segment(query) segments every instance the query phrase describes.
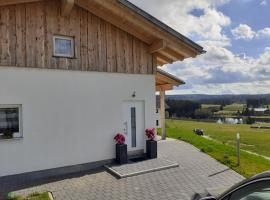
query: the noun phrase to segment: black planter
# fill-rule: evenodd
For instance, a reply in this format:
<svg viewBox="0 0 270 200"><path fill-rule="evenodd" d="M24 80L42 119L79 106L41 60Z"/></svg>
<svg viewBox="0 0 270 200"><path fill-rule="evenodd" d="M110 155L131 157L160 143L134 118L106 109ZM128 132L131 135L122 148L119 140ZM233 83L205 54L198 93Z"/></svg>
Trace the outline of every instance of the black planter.
<svg viewBox="0 0 270 200"><path fill-rule="evenodd" d="M127 162L127 145L125 144L116 144L116 162L120 164L126 164Z"/></svg>
<svg viewBox="0 0 270 200"><path fill-rule="evenodd" d="M146 153L148 158L152 159L157 158L157 141L151 140L147 140L146 143Z"/></svg>

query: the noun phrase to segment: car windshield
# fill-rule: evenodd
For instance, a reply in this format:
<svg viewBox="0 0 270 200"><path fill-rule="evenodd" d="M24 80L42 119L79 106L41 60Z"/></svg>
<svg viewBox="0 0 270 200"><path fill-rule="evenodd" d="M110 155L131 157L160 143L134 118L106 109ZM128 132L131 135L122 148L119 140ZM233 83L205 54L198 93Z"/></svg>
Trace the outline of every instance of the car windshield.
<svg viewBox="0 0 270 200"><path fill-rule="evenodd" d="M236 191L231 195L230 200L270 200L270 182L268 181L262 181L260 182L254 183L247 186Z"/></svg>
<svg viewBox="0 0 270 200"><path fill-rule="evenodd" d="M240 199L243 200L270 200L270 187L265 189L264 189L260 191L255 192L243 198Z"/></svg>

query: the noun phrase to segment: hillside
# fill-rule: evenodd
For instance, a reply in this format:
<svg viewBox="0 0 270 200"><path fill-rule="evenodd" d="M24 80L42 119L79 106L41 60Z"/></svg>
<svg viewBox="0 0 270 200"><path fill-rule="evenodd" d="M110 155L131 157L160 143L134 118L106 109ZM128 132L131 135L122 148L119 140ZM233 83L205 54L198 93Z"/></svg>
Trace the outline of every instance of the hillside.
<svg viewBox="0 0 270 200"><path fill-rule="evenodd" d="M193 95L167 95L166 97L167 99L184 100L188 100L197 101L203 104L212 104L219 103L224 101L228 103L246 103L246 100L249 99L253 99L266 98L270 105L270 94L266 94L248 95L244 94L236 95L209 95L199 94L195 94Z"/></svg>

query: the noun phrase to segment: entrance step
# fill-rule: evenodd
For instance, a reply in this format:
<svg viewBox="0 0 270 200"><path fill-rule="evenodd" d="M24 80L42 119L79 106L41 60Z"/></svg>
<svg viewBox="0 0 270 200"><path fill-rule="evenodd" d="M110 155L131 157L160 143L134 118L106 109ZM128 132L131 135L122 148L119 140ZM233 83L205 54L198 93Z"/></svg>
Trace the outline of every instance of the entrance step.
<svg viewBox="0 0 270 200"><path fill-rule="evenodd" d="M115 164L109 165L105 165L105 167L108 171L114 175L119 178L125 178L139 175L168 169L173 168L179 167L179 164L168 160L158 158L156 159L143 159L139 158L141 159L135 159L129 160L128 164L120 165Z"/></svg>

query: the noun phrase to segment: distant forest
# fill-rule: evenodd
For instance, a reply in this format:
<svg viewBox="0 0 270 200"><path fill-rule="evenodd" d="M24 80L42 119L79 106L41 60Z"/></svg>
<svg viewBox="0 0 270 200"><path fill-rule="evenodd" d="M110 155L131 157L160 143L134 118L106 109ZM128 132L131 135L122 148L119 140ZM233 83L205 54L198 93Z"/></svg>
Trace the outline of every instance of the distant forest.
<svg viewBox="0 0 270 200"><path fill-rule="evenodd" d="M270 104L270 94L247 95L206 95L196 94L194 95L170 95L166 96L166 99L171 100L185 100L194 101L198 102L202 104L210 104L227 105L235 103L241 103L246 104L248 100L264 99L265 103L264 101L265 104Z"/></svg>
<svg viewBox="0 0 270 200"><path fill-rule="evenodd" d="M167 117L172 118L183 118L200 119L235 118L244 118L246 123L253 123L258 120L263 121L270 122L270 112L269 108L270 104L270 94L265 95L178 95L166 96L167 110L166 108ZM258 108L263 108L266 109L258 112Z"/></svg>

